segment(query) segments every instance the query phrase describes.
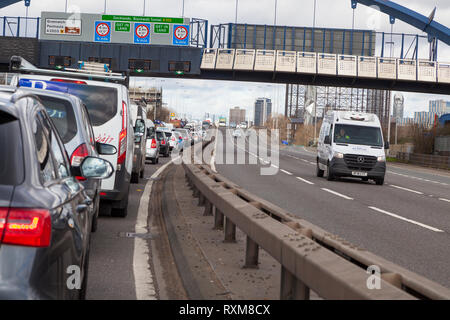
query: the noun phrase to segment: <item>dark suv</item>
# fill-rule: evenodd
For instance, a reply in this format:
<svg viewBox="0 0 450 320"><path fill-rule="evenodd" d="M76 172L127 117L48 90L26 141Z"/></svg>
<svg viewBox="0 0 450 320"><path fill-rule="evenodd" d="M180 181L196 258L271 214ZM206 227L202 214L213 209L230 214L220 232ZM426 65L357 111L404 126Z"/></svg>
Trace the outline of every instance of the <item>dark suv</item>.
<svg viewBox="0 0 450 320"><path fill-rule="evenodd" d="M62 141L56 128L38 98L26 92L18 90L14 93L0 91L0 146L2 153L0 160L0 299L76 299L85 297L89 256L91 223L89 219L92 201L81 184L74 176L81 176L88 178L107 178L112 174L113 168L109 162L97 157L86 157L78 168L71 166Z"/></svg>

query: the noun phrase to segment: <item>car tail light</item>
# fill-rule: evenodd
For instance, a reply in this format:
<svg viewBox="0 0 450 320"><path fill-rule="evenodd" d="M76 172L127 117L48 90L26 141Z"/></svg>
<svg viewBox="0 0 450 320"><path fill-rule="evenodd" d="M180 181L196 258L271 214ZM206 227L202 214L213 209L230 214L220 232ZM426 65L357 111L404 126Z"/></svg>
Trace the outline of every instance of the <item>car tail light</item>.
<svg viewBox="0 0 450 320"><path fill-rule="evenodd" d="M88 150L86 144L85 145L84 143L79 146L76 149L72 154L70 160L72 166L76 167L80 166L85 157L89 156ZM80 181L84 181L87 179L81 176L76 176L76 179Z"/></svg>
<svg viewBox="0 0 450 320"><path fill-rule="evenodd" d="M166 144L164 139L162 139L161 142L162 145L165 145Z"/></svg>
<svg viewBox="0 0 450 320"><path fill-rule="evenodd" d="M51 219L49 211L44 209L14 208L9 209L9 213L7 216L8 208L0 208L0 235L3 234L2 244L7 244L40 247L46 247L50 245L51 231Z"/></svg>
<svg viewBox="0 0 450 320"><path fill-rule="evenodd" d="M156 140L154 139L152 139L151 146L151 148L157 148Z"/></svg>
<svg viewBox="0 0 450 320"><path fill-rule="evenodd" d="M127 132L127 107L126 103L122 100L122 130L119 135L119 150L117 164L120 165L124 163L126 158L126 152Z"/></svg>

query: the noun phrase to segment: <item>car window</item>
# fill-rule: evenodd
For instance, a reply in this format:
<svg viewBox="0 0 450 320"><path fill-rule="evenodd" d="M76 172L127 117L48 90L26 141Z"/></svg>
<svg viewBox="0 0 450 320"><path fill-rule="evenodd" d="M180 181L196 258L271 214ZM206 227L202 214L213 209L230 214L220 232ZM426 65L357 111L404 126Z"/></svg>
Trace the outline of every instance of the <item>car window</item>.
<svg viewBox="0 0 450 320"><path fill-rule="evenodd" d="M2 150L2 157L0 157L0 185L16 185L21 183L24 178L24 166L22 142L22 138L19 120L6 113L0 112L0 150Z"/></svg>
<svg viewBox="0 0 450 320"><path fill-rule="evenodd" d="M159 131L156 131L157 139L159 140L163 140L164 138L164 133Z"/></svg>
<svg viewBox="0 0 450 320"><path fill-rule="evenodd" d="M34 137L36 149L36 153L40 171L40 177L42 184L45 184L56 179L56 175L54 166L53 157L50 151L50 148L47 136L43 126L39 119L35 118L32 123L32 130Z"/></svg>
<svg viewBox="0 0 450 320"><path fill-rule="evenodd" d="M39 119L42 121L43 127L46 132L54 158L56 165L58 176L60 178L65 178L70 175L69 166L64 156L65 149L60 147L56 134L57 134L53 129L44 114L40 112L38 114Z"/></svg>
<svg viewBox="0 0 450 320"><path fill-rule="evenodd" d="M76 120L72 104L68 100L44 95L38 95L57 130L63 142L63 143L67 143L74 138L77 132L77 127Z"/></svg>
<svg viewBox="0 0 450 320"><path fill-rule="evenodd" d="M88 142L95 150L95 145L96 141L95 139L95 135L93 131L92 124L86 107L83 103L81 106L82 117L83 119L83 124L85 127L89 142Z"/></svg>

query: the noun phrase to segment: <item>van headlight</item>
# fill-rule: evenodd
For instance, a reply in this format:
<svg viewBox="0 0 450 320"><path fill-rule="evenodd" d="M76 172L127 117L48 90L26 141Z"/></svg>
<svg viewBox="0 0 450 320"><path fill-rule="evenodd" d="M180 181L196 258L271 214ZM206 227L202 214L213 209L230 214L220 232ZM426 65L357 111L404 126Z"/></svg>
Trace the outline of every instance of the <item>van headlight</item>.
<svg viewBox="0 0 450 320"><path fill-rule="evenodd" d="M380 162L385 162L386 160L386 158L384 154L383 156L381 156L377 157L377 161Z"/></svg>
<svg viewBox="0 0 450 320"><path fill-rule="evenodd" d="M344 157L344 154L339 152L334 152L333 156L336 158L341 159Z"/></svg>

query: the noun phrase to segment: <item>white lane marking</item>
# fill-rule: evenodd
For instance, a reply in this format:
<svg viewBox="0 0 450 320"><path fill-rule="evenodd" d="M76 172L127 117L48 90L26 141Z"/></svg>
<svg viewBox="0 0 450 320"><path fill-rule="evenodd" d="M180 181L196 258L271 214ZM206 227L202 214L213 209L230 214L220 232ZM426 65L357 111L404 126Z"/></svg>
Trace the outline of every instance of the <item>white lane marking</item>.
<svg viewBox="0 0 450 320"><path fill-rule="evenodd" d="M307 152L313 154L315 154L315 152L308 151L303 145L303 149Z"/></svg>
<svg viewBox="0 0 450 320"><path fill-rule="evenodd" d="M309 164L316 165L316 163L314 162L308 162L311 163Z"/></svg>
<svg viewBox="0 0 450 320"><path fill-rule="evenodd" d="M309 163L309 161L305 159L300 159L303 161L307 163Z"/></svg>
<svg viewBox="0 0 450 320"><path fill-rule="evenodd" d="M270 166L277 168L278 170L279 167L273 164Z"/></svg>
<svg viewBox="0 0 450 320"><path fill-rule="evenodd" d="M392 187L406 191L418 194L423 194L423 192L418 191L402 187L394 185L389 185Z"/></svg>
<svg viewBox="0 0 450 320"><path fill-rule="evenodd" d="M433 231L436 232L444 232L444 231L428 225L400 216L378 208L369 206L370 209L374 210L379 212L393 217L410 223L414 224Z"/></svg>
<svg viewBox="0 0 450 320"><path fill-rule="evenodd" d="M282 169L279 170L286 174L290 175L294 175L292 173Z"/></svg>
<svg viewBox="0 0 450 320"><path fill-rule="evenodd" d="M430 182L430 183L439 184L447 186L449 184L427 179L413 176L408 175L395 172L391 171L389 171L387 172L393 174L398 175L404 177L421 181Z"/></svg>
<svg viewBox="0 0 450 320"><path fill-rule="evenodd" d="M134 241L133 264L133 271L134 275L136 296L137 300L157 300L154 283L154 277L148 263L150 251L146 240L135 236ZM151 177L147 182L143 193L141 197L135 227L135 233L149 233L148 209L154 178L158 177L165 168L180 157L177 157L159 168Z"/></svg>
<svg viewBox="0 0 450 320"><path fill-rule="evenodd" d="M333 194L348 200L353 200L353 198L347 196L339 193L335 191L325 188L320 188L325 191Z"/></svg>
<svg viewBox="0 0 450 320"><path fill-rule="evenodd" d="M449 202L450 204L450 200L448 199L443 198L439 198L439 200Z"/></svg>
<svg viewBox="0 0 450 320"><path fill-rule="evenodd" d="M305 179L304 179L300 177L296 177L297 179L302 181L308 184L313 185L314 185L314 183Z"/></svg>

